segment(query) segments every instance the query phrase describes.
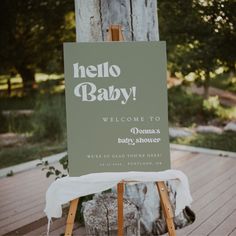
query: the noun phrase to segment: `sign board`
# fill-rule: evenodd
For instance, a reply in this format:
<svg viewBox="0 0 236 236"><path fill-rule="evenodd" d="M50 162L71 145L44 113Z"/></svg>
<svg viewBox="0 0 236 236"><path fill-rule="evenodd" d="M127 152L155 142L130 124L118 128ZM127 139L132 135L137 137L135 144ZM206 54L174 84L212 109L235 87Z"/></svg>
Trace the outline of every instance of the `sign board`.
<svg viewBox="0 0 236 236"><path fill-rule="evenodd" d="M170 168L169 138L168 125L167 103L166 66L166 53L165 42L112 42L106 43L64 43L64 50L65 77L66 97L67 129L69 167L70 176L80 176L86 174L100 172L152 171L160 171Z"/></svg>

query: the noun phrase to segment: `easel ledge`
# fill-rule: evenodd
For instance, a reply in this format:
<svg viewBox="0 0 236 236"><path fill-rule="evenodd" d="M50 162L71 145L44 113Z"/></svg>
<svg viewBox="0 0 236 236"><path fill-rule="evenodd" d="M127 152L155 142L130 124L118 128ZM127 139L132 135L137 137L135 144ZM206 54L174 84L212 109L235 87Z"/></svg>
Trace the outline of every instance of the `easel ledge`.
<svg viewBox="0 0 236 236"><path fill-rule="evenodd" d="M159 182L156 182L157 189L159 193L160 197L161 205L163 209L165 220L166 220L167 228L169 236L176 236L175 228L173 220L174 215L173 214L172 208L170 203L168 194L166 186L163 180ZM136 181L121 181L121 182L117 184L117 192L118 222L118 236L123 236L123 201L124 185L127 183L134 182L138 182ZM65 236L71 236L72 234L74 223L76 212L78 206L79 200L79 198L78 198L71 201L68 215L66 225ZM124 41L124 37L122 31L122 29L120 25L111 25L108 30L107 40L110 41Z"/></svg>

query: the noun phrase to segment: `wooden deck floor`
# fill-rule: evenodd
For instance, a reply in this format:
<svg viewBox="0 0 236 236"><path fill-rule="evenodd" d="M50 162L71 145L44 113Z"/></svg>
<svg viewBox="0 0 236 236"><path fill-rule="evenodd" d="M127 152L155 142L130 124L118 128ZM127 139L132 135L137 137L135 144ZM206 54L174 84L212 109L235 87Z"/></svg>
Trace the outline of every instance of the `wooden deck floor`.
<svg viewBox="0 0 236 236"><path fill-rule="evenodd" d="M194 153L172 150L171 154L172 162L172 168L182 170L189 178L191 191L194 201L192 208L195 211L197 218L194 224L181 230L176 231L178 236L205 236L209 235L214 236L236 236L236 158L229 158L206 154ZM0 179L0 235L25 235L29 236L38 235L45 235L46 229L46 219L43 212L45 201L45 193L48 185L54 180L45 178L45 174L38 167L36 169L21 173L9 178L4 178ZM65 218L62 218L53 222L51 227L51 231L50 235L59 235L64 232ZM76 225L74 235L85 235L84 230L80 229Z"/></svg>

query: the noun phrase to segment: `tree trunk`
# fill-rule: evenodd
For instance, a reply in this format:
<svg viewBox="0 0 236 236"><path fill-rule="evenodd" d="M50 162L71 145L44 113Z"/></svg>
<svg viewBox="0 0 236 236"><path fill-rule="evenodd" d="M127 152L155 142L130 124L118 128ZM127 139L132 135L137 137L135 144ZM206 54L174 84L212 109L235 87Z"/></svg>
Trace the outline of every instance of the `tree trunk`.
<svg viewBox="0 0 236 236"><path fill-rule="evenodd" d="M8 78L7 81L7 86L8 84L7 91L9 98L11 95L11 78Z"/></svg>
<svg viewBox="0 0 236 236"><path fill-rule="evenodd" d="M203 93L204 99L208 99L209 95L210 80L210 74L208 73L206 73L206 78L203 85L204 90Z"/></svg>
<svg viewBox="0 0 236 236"><path fill-rule="evenodd" d="M158 25L157 10L157 5L156 0L117 0L113 1L109 0L75 0L76 22L76 36L77 42L89 42L106 41L107 30L110 24L118 24L122 25L123 29L123 33L126 41L158 41L159 39Z"/></svg>
<svg viewBox="0 0 236 236"><path fill-rule="evenodd" d="M93 200L88 201L85 203L83 203L83 209L84 209L83 213L86 229L87 236L91 235L102 236L117 236L117 195L113 193L104 193L102 194L94 196ZM123 207L124 205L124 235L131 236L135 236L140 235L140 221L139 216L140 218L139 212L135 204L128 199L124 198Z"/></svg>
<svg viewBox="0 0 236 236"><path fill-rule="evenodd" d="M107 31L110 24L121 24L123 32L126 41L158 41L159 39L157 11L157 0L75 0L76 22L76 36L77 42L89 42L106 41L107 37ZM154 221L158 218L158 206L160 206L156 185L151 183L144 184L127 187L126 191L129 197L136 199L142 206L141 210L142 214L141 216L143 224L145 224L145 229L147 233L151 234ZM142 190L146 189L150 190L146 192ZM145 198L145 203L141 202Z"/></svg>
<svg viewBox="0 0 236 236"><path fill-rule="evenodd" d="M25 94L28 94L33 92L34 91L35 81L35 71L33 69L29 68L25 67L27 66L22 66L18 68L17 69L17 70L19 73L22 79L23 85L23 90Z"/></svg>

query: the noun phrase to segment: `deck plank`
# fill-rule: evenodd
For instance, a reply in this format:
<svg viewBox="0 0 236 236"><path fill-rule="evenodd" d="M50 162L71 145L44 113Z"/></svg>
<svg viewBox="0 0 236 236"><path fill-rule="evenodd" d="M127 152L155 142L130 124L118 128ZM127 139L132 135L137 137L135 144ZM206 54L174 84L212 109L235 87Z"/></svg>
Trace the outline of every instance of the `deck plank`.
<svg viewBox="0 0 236 236"><path fill-rule="evenodd" d="M220 235L218 236L224 235L228 235L229 232L231 232L236 223L235 219L236 207L236 198L229 200L222 208L217 209L217 211L194 231L193 230L193 234L198 235ZM226 233L220 233L220 231L223 231L226 226L224 227L220 225L224 225L224 222L227 222L227 228L228 232ZM229 221L228 218L232 217L230 216L234 217L234 224L230 223L229 225Z"/></svg>
<svg viewBox="0 0 236 236"><path fill-rule="evenodd" d="M227 236L236 236L236 225L234 228ZM234 219L233 219L234 221L236 220Z"/></svg>
<svg viewBox="0 0 236 236"><path fill-rule="evenodd" d="M236 159L190 152L174 150L171 154L172 168L182 170L189 177L190 186L194 201L191 208L196 212L197 218L195 223L187 227L177 231L177 236L204 236L208 235L215 236L236 236ZM43 211L45 204L45 193L49 185L53 181L53 177L49 179L45 178L45 172L42 172L40 168L36 168L16 175L10 178L4 178L0 179L0 235L10 232L36 221L45 217ZM66 220L65 217L60 219L55 220L51 226L50 235L59 236L64 230ZM37 235L46 235L47 225L40 225L25 234L26 236ZM79 228L75 226L74 235L85 235L84 228Z"/></svg>
<svg viewBox="0 0 236 236"><path fill-rule="evenodd" d="M44 172L39 168L35 168L35 169L20 173L8 178L1 178L0 181L1 196L0 197L0 235L5 234L23 226L32 222L36 221L45 216L43 211L45 204L45 193L50 183L53 182L54 178L47 179Z"/></svg>
<svg viewBox="0 0 236 236"><path fill-rule="evenodd" d="M184 228L182 231L182 235L197 235L193 232L199 227L201 227L201 225L215 214L218 210L223 208L230 201L234 198L236 197L236 185L235 185L233 186L222 193L211 199L210 198L208 202L201 202L201 204L197 204L194 202L192 207L194 211L195 211L197 216L196 220L193 224L188 227Z"/></svg>
<svg viewBox="0 0 236 236"><path fill-rule="evenodd" d="M236 235L235 233L236 225L236 209L234 209L229 216L225 218L225 219L221 224L216 227L215 231L211 232L210 236L211 235L229 235ZM234 206L235 208L235 205Z"/></svg>
<svg viewBox="0 0 236 236"><path fill-rule="evenodd" d="M65 225L66 219L67 218L63 217L62 218L54 220L51 224L50 227L50 235L52 236L51 232L52 232L57 229L61 227L63 225ZM25 234L23 235L25 236L29 236L36 235L40 236L48 234L47 233L47 227L44 226L46 225L42 226L32 231Z"/></svg>
<svg viewBox="0 0 236 236"><path fill-rule="evenodd" d="M235 178L234 177L236 173L236 165L231 165L228 170L215 177L212 181L208 182L204 185L203 185L194 191L194 193L192 190L192 194L194 197L194 201L196 201L202 197L209 192L213 191L218 185L223 185L225 181L229 180L233 178Z"/></svg>
<svg viewBox="0 0 236 236"><path fill-rule="evenodd" d="M223 173L228 170L231 166L233 162L231 160L221 161L223 160L219 160L215 163L210 163L213 165L209 166L206 166L195 175L193 176L191 175L190 181L191 187L195 190L196 190L204 184L206 184L211 181L215 179L215 178Z"/></svg>
<svg viewBox="0 0 236 236"><path fill-rule="evenodd" d="M201 162L204 162L204 160L199 154L192 156L194 155L190 155L190 158L189 156L185 154L185 155L180 162L172 162L174 163L170 162L172 163L172 167L173 169L177 169L181 168L180 169L184 168L186 170L191 170L193 166L197 167Z"/></svg>

